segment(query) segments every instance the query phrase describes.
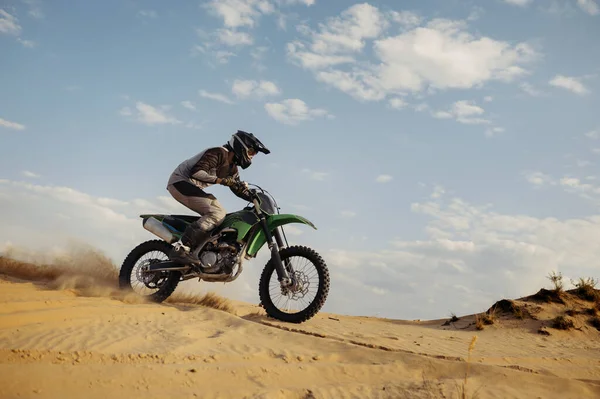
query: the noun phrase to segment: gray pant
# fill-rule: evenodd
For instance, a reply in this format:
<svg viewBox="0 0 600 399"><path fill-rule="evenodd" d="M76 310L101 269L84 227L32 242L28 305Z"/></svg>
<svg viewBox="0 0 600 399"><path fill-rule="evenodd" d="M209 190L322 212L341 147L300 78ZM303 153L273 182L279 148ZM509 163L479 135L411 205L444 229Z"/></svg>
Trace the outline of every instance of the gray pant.
<svg viewBox="0 0 600 399"><path fill-rule="evenodd" d="M213 195L205 193L200 189L190 183L185 182L183 193L172 185L168 185L167 189L173 198L185 206L201 215L201 217L194 225L204 231L208 231L219 225L226 216L226 211L219 202Z"/></svg>

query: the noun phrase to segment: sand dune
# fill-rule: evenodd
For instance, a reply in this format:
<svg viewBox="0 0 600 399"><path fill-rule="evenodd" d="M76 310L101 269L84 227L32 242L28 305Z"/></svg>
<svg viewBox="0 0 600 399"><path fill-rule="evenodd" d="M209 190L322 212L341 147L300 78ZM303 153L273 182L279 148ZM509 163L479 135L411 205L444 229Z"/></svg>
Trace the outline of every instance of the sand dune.
<svg viewBox="0 0 600 399"><path fill-rule="evenodd" d="M291 325L267 318L258 305L226 300L212 295L204 297L178 296L163 304L147 303L118 291L107 259L97 256L94 267L83 269L80 262L62 260L43 266L0 258L0 398L15 398L233 398L459 398L466 387L466 398L600 398L600 332L589 323L594 303L566 293L567 305L524 298L512 303L525 314L521 319L497 306L495 322L477 331L475 315L459 316L459 320L404 321L367 317L354 317L323 313L300 325ZM551 327L551 319L570 310L573 329L561 330Z"/></svg>

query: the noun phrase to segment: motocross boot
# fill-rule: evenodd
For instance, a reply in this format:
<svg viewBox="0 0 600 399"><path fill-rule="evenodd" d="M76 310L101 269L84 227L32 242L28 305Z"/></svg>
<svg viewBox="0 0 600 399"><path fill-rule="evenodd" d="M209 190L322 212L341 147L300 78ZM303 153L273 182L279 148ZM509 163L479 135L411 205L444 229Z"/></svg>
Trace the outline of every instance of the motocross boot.
<svg viewBox="0 0 600 399"><path fill-rule="evenodd" d="M209 237L210 233L190 224L185 231L181 238L181 244L175 244L172 249L169 255L170 260L177 263L193 265L194 266L200 266L201 262L192 252L197 245L203 244L205 240Z"/></svg>

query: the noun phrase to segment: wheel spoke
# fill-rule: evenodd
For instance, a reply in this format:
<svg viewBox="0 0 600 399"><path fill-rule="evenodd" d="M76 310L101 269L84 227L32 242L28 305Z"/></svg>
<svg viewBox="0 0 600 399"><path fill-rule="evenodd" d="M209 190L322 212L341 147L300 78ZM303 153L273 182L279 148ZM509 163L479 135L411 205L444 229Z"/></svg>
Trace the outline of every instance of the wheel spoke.
<svg viewBox="0 0 600 399"><path fill-rule="evenodd" d="M317 294L319 283L319 272L310 259L301 256L301 259L289 258L286 259L291 265L293 272L291 277L294 283L290 290L283 295L278 279L276 271L273 271L269 282L268 291L274 306L283 312L291 314L297 313L307 308L314 300Z"/></svg>

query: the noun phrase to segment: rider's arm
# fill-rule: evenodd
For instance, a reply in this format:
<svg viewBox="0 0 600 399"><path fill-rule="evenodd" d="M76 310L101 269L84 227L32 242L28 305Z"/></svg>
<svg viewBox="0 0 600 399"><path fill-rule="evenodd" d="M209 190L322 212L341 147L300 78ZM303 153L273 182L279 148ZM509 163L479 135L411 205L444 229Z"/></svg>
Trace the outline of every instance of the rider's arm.
<svg viewBox="0 0 600 399"><path fill-rule="evenodd" d="M249 202L252 202L252 197L247 187L240 181L238 175L234 176L237 178L238 182L235 184L229 187L233 194L240 198L245 200Z"/></svg>
<svg viewBox="0 0 600 399"><path fill-rule="evenodd" d="M224 161L223 153L218 149L208 149L192 169L191 174L194 179L204 182L211 183L219 183L219 180L216 175L216 172L220 166Z"/></svg>

